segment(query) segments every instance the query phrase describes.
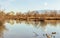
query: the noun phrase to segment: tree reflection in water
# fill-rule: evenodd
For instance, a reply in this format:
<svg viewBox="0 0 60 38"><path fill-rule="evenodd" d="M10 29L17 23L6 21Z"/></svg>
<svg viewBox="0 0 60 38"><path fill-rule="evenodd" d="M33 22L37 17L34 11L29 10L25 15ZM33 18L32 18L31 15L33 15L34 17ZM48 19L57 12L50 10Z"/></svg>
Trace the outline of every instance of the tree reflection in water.
<svg viewBox="0 0 60 38"><path fill-rule="evenodd" d="M0 21L0 38L4 38L4 37L3 34L4 36L4 32L6 29L4 24L3 26L4 23Z"/></svg>
<svg viewBox="0 0 60 38"><path fill-rule="evenodd" d="M36 22L32 21L26 21L25 20L26 24L32 24L33 27L40 28L41 26L42 29L42 31L43 29L45 33L47 30L45 29L48 23L52 25L52 26L56 26L56 23L59 21L55 21L51 20L53 21L43 21L45 22L35 21ZM0 21L0 38L3 38L3 34L4 30L6 30L5 26L4 25L3 26L4 22ZM43 33L42 35L47 37L48 38L54 37L54 38L56 37L52 35L54 34L50 35L48 33L44 35ZM16 23L22 23L22 21L18 20L16 20ZM33 32L37 38L38 35L39 36L36 32L33 31ZM10 23L8 20L9 23L14 24L13 20L10 20Z"/></svg>

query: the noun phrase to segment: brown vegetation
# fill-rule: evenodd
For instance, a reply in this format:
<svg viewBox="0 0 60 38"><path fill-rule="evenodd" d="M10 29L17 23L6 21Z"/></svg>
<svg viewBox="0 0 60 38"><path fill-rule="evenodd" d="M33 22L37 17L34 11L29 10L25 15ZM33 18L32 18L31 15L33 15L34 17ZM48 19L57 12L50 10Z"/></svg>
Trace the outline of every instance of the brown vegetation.
<svg viewBox="0 0 60 38"><path fill-rule="evenodd" d="M58 12L54 10L52 11L47 12L49 11L45 11L45 12L40 14L40 12L36 11L31 11L30 13L30 11L25 14L26 13L22 14L23 13L19 12L15 14L14 13L13 11L12 11L8 13L3 12L5 11L0 11L0 20L6 20L7 18L7 20L11 19L16 20L27 20L31 21L32 19L34 21L39 20L37 21L46 20L60 20L60 14L58 14Z"/></svg>

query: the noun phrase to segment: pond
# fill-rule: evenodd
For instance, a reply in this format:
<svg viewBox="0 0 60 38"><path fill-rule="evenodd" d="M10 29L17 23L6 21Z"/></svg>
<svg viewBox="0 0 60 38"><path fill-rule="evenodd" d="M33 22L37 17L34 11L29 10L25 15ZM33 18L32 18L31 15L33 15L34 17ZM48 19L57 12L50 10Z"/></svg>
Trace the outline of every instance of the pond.
<svg viewBox="0 0 60 38"><path fill-rule="evenodd" d="M23 21L15 20L17 21L13 20L6 20L5 23L0 24L0 38L59 38L60 36L60 21L54 21L56 20L52 21L54 20L43 22L35 21L37 22L31 21Z"/></svg>

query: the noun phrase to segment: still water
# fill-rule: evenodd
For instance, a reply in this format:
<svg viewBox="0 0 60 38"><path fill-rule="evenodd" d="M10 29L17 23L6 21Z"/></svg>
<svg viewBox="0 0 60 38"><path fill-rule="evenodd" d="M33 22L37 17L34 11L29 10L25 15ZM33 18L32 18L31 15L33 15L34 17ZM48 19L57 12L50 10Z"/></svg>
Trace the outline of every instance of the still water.
<svg viewBox="0 0 60 38"><path fill-rule="evenodd" d="M17 21L13 20L9 20L5 21L5 23L0 23L0 38L60 38L60 22L58 21L52 21L40 22L26 21L22 21L22 22L18 20Z"/></svg>

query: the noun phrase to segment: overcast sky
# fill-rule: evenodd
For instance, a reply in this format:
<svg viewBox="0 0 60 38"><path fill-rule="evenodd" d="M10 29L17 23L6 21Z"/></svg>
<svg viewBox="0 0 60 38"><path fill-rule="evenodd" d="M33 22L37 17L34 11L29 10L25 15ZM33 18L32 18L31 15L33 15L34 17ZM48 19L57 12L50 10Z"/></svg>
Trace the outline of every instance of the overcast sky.
<svg viewBox="0 0 60 38"><path fill-rule="evenodd" d="M31 10L48 10L46 9L51 10L60 10L60 0L0 0L0 9L5 9L7 11L19 11L23 12Z"/></svg>

